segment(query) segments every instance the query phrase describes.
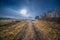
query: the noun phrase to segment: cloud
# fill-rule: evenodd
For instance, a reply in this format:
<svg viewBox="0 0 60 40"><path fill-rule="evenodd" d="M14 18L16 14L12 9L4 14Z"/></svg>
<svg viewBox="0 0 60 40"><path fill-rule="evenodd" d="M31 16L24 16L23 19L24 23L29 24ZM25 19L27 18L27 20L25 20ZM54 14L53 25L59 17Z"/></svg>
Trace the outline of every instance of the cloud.
<svg viewBox="0 0 60 40"><path fill-rule="evenodd" d="M16 10L9 8L2 8L2 10L0 10L0 18L1 16L6 17L11 17L14 18L12 17L19 18L23 18L23 16Z"/></svg>
<svg viewBox="0 0 60 40"><path fill-rule="evenodd" d="M31 15L31 17L35 17L36 15L40 15L41 13L55 8L60 7L60 1L58 0L0 0L0 16L5 16L9 17L7 16L11 17L22 18L26 18L17 11L19 10L26 7L27 9L28 7L29 15L26 15L30 17Z"/></svg>

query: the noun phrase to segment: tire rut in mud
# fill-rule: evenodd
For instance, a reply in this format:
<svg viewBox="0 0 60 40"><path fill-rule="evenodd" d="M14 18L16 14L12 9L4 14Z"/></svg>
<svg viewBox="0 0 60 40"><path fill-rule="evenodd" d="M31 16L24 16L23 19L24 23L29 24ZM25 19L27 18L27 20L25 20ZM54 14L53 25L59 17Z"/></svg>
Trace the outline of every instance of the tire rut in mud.
<svg viewBox="0 0 60 40"><path fill-rule="evenodd" d="M16 36L13 40L23 40L23 39L25 36L27 32L28 27L27 23L22 29Z"/></svg>
<svg viewBox="0 0 60 40"><path fill-rule="evenodd" d="M34 23L32 26L34 31L34 36L35 40L43 40L42 34L41 34L40 30L36 27L35 27Z"/></svg>

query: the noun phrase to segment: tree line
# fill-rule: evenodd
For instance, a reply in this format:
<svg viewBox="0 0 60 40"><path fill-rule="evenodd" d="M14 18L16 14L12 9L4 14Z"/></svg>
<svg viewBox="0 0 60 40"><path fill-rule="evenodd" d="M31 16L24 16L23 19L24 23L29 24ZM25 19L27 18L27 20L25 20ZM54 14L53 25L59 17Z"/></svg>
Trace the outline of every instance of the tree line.
<svg viewBox="0 0 60 40"><path fill-rule="evenodd" d="M58 9L50 10L48 11L39 16L36 16L35 19L42 20L54 21L60 21L60 8L56 8Z"/></svg>

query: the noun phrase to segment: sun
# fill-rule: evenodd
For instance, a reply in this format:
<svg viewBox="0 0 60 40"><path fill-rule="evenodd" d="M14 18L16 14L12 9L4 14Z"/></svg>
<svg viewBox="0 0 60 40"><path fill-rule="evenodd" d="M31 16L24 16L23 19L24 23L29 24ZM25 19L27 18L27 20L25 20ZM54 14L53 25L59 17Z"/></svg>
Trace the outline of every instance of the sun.
<svg viewBox="0 0 60 40"><path fill-rule="evenodd" d="M26 15L27 14L27 10L25 9L23 9L19 12L23 15Z"/></svg>

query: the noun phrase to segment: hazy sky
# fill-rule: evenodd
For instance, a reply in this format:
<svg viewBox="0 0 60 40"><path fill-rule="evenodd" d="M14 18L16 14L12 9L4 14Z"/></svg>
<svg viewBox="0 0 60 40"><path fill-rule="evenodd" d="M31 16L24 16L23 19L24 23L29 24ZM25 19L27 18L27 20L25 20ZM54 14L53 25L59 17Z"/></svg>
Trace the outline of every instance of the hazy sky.
<svg viewBox="0 0 60 40"><path fill-rule="evenodd" d="M41 15L42 13L47 11L50 10L60 7L60 0L0 0L0 17L5 17L18 18L16 19L20 18L18 19L29 18L34 17L38 15ZM20 14L19 12L23 9L26 9L28 12L25 16Z"/></svg>

